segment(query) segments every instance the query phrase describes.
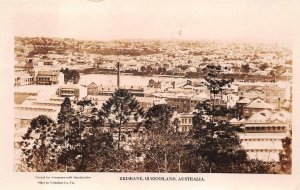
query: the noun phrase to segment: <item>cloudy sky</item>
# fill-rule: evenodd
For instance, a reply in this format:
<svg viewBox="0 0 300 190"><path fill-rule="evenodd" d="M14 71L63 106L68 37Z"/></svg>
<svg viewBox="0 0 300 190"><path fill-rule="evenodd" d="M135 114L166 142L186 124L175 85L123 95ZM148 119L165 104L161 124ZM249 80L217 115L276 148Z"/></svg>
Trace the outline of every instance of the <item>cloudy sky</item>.
<svg viewBox="0 0 300 190"><path fill-rule="evenodd" d="M292 41L294 20L293 15L294 11L292 1L276 0L198 0L196 1L190 0L91 0L74 0L70 1L34 1L21 3L18 1L14 3L14 29L15 35L24 36L69 37L79 39L95 39L100 40L123 39L175 39L220 40L247 41L288 44Z"/></svg>

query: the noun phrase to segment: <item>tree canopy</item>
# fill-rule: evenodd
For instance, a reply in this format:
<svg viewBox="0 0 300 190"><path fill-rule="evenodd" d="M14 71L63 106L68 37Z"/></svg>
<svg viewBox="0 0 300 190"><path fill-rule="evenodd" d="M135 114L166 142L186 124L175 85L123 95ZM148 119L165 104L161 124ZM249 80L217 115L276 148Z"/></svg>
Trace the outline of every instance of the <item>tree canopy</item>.
<svg viewBox="0 0 300 190"><path fill-rule="evenodd" d="M22 160L25 165L29 170L37 172L44 172L56 170L59 170L60 167L57 161L58 156L61 152L62 148L62 144L56 141L57 135L59 135L57 130L55 121L45 115L41 115L31 120L30 126L25 134L22 138L23 140L21 143L21 149L23 153L22 156Z"/></svg>
<svg viewBox="0 0 300 190"><path fill-rule="evenodd" d="M74 83L72 84L76 84L78 83L80 79L80 75L78 71L76 70L70 70L67 68L65 69L61 69L61 71L64 75L64 81L65 83L70 82Z"/></svg>
<svg viewBox="0 0 300 190"><path fill-rule="evenodd" d="M117 128L118 132L118 149L120 148L121 134L121 129L131 120L136 121L144 114L143 110L140 106L139 103L128 90L124 89L119 89L103 104L102 109L102 113L104 116L109 125L112 129Z"/></svg>

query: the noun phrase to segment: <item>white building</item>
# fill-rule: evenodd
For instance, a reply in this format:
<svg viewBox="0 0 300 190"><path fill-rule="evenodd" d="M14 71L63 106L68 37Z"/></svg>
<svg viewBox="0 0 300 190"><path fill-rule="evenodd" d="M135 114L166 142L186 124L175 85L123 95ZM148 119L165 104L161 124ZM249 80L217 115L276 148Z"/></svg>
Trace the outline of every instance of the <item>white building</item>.
<svg viewBox="0 0 300 190"><path fill-rule="evenodd" d="M246 120L244 125L245 129L244 133L239 133L239 136L242 142L242 145L247 152L249 157L252 159L257 159L265 161L279 161L279 154L283 149L281 140L288 136L291 136L291 123L292 119L291 117L291 113L283 110L277 112L273 112L269 110L265 110L258 112L254 113L248 120Z"/></svg>

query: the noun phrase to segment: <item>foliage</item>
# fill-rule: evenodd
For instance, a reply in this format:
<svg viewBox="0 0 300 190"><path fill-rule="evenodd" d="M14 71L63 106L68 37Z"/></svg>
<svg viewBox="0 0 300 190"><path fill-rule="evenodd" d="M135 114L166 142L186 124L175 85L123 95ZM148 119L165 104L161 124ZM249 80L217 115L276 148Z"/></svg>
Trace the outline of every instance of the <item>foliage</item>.
<svg viewBox="0 0 300 190"><path fill-rule="evenodd" d="M131 120L135 120L136 122L139 118L139 117L143 116L143 110L140 106L139 103L129 91L125 89L119 89L114 92L111 98L110 98L103 104L102 109L102 113L112 129L117 128L118 130L118 149L120 149L121 133L121 129Z"/></svg>
<svg viewBox="0 0 300 190"><path fill-rule="evenodd" d="M62 145L55 140L57 136L57 132L56 123L50 118L44 115L40 115L32 120L28 129L26 133L22 138L21 145L23 161L28 169L33 171L40 172L55 171L60 169L60 165L57 162L57 157L61 151Z"/></svg>
<svg viewBox="0 0 300 190"><path fill-rule="evenodd" d="M117 165L115 160L119 161L118 156L114 150L113 143L113 139L111 133L103 132L102 127L104 123L104 119L99 110L92 104L91 100L84 99L79 101L74 105L69 98L65 98L58 115L58 125L51 119L42 115L32 119L31 126L23 137L23 141L21 142L21 146L23 153L23 162L20 168L25 171L41 171L45 172L50 171L75 171L79 172L94 171L109 171Z"/></svg>
<svg viewBox="0 0 300 190"><path fill-rule="evenodd" d="M182 172L182 164L185 160L185 141L186 135L178 131L179 123L178 118L172 119L173 115L173 110L170 106L163 104L159 104L155 105L148 110L145 116L145 120L146 136L142 150L145 155L144 165L145 171L150 172Z"/></svg>
<svg viewBox="0 0 300 190"><path fill-rule="evenodd" d="M101 126L103 126L104 122L103 118L100 114L98 110L94 106L91 100L84 99L76 102L75 112L60 114L63 115L68 115L66 122L63 123L68 126L65 130L65 145L63 149L62 153L59 157L59 162L66 166L66 171L75 171L79 172L94 171L100 170L100 168L106 168L107 160L113 149L113 140L111 134L102 131ZM68 100L65 99L64 103L62 105L61 111L70 110Z"/></svg>
<svg viewBox="0 0 300 190"><path fill-rule="evenodd" d="M229 124L224 117L228 114L225 108L220 104L216 104L216 95L222 95L234 80L220 80L216 79L218 73L222 72L222 68L219 66L208 66L209 73L207 74L206 81L207 87L211 94L210 99L201 103L196 106L196 111L194 112L193 123L193 129L191 133L191 136L194 141L192 144L194 151L194 158L197 158L196 163L199 159L208 162L202 166L197 169L202 172L221 172L224 168L229 166L243 164L247 159L247 155L240 145L240 141L236 133L237 132L237 128Z"/></svg>
<svg viewBox="0 0 300 190"><path fill-rule="evenodd" d="M173 115L174 109L173 109L169 106L165 104L157 104L159 105L155 105L148 110L145 116L145 120L144 124L146 128L147 129L152 132L156 132L158 133L166 131L164 130L169 130L169 128L168 128L171 124L171 119Z"/></svg>
<svg viewBox="0 0 300 190"><path fill-rule="evenodd" d="M241 66L241 71L244 73L249 73L251 69L249 65L250 64L245 64Z"/></svg>
<svg viewBox="0 0 300 190"><path fill-rule="evenodd" d="M79 82L80 76L79 72L76 70L70 70L67 68L65 69L61 69L61 71L64 75L64 81L65 83L70 82L74 83L72 84L77 84Z"/></svg>
<svg viewBox="0 0 300 190"><path fill-rule="evenodd" d="M280 163L281 169L280 167L281 172L286 173L291 173L292 163L292 139L289 137L285 137L287 138L282 139L282 143L284 151L280 153Z"/></svg>
<svg viewBox="0 0 300 190"><path fill-rule="evenodd" d="M263 71L269 67L269 64L268 63L264 63L260 65L259 64L259 69Z"/></svg>
<svg viewBox="0 0 300 190"><path fill-rule="evenodd" d="M70 101L69 97L66 97L61 105L60 112L58 114L58 119L57 117L58 123L59 124L66 124L67 120L69 117L69 115L73 115L75 112L74 108L72 106L71 99Z"/></svg>

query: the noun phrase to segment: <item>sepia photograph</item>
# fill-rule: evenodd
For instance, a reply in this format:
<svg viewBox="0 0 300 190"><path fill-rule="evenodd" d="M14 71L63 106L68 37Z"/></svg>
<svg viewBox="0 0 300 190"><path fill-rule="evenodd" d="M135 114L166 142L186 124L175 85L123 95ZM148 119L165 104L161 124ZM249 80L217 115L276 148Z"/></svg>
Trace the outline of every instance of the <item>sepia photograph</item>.
<svg viewBox="0 0 300 190"><path fill-rule="evenodd" d="M12 1L14 22L10 26L11 59L8 63L11 81L8 86L13 103L8 108L12 110L11 126L7 126L12 132L11 161L14 175L34 174L35 179L44 179L39 174L98 174L121 174L118 181L187 181L194 183L209 180L205 175L214 174L229 176L239 174L255 176L278 176L293 177L295 132L295 95L295 55L293 1L237 1L207 0L186 2L181 0L161 1L78 0L45 2L39 1ZM72 184L76 182L62 182L51 176L50 184ZM40 180L37 184L49 184Z"/></svg>
<svg viewBox="0 0 300 190"><path fill-rule="evenodd" d="M291 173L292 115L292 50L277 45L226 43L194 41L129 40L97 41L89 41L63 38L37 37L15 37L14 92L16 171L33 171L120 172L158 172L251 173Z"/></svg>

